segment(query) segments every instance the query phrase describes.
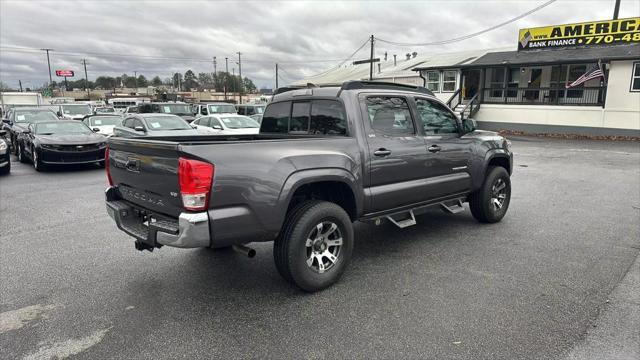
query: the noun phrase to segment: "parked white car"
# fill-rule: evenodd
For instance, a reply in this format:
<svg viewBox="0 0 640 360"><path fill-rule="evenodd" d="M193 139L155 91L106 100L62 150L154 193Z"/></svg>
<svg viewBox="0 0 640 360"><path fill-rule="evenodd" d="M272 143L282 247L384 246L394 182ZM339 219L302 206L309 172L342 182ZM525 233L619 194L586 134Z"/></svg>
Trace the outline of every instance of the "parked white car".
<svg viewBox="0 0 640 360"><path fill-rule="evenodd" d="M191 124L194 128L205 131L210 134L223 135L232 135L259 134L260 124L251 118L245 116L232 114L224 114L222 115L203 116L193 121Z"/></svg>
<svg viewBox="0 0 640 360"><path fill-rule="evenodd" d="M84 123L95 132L107 136L113 135L115 125L116 126L121 126L123 118L118 114L113 115L101 114L87 116L83 120Z"/></svg>

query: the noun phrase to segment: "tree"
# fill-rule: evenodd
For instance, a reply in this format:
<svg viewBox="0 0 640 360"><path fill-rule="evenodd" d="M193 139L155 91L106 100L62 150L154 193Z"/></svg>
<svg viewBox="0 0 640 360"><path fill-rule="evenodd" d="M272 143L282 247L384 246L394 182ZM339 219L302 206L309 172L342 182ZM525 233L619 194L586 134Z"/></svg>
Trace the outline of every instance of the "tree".
<svg viewBox="0 0 640 360"><path fill-rule="evenodd" d="M155 76L151 81L151 85L157 87L162 85L162 81L160 77L159 76Z"/></svg>
<svg viewBox="0 0 640 360"><path fill-rule="evenodd" d="M193 88L197 88L198 84L195 73L190 69L185 72L184 79L184 86L187 91L189 91Z"/></svg>
<svg viewBox="0 0 640 360"><path fill-rule="evenodd" d="M141 74L142 75L138 75L137 82L137 86L140 87L146 87L149 85L147 80L145 76Z"/></svg>
<svg viewBox="0 0 640 360"><path fill-rule="evenodd" d="M0 82L0 91L11 91L14 90L5 83L1 81Z"/></svg>
<svg viewBox="0 0 640 360"><path fill-rule="evenodd" d="M212 87L213 85L213 79L211 74L207 73L199 73L198 76L198 81L201 87Z"/></svg>
<svg viewBox="0 0 640 360"><path fill-rule="evenodd" d="M112 77L106 76L98 76L95 81L95 85L97 88L104 89L112 89L116 87L117 86L116 79Z"/></svg>
<svg viewBox="0 0 640 360"><path fill-rule="evenodd" d="M182 83L183 81L182 74L178 73L175 73L173 76L173 86L177 88L179 92L182 88L183 87Z"/></svg>
<svg viewBox="0 0 640 360"><path fill-rule="evenodd" d="M245 77L243 81L244 91L248 93L254 93L258 90L257 89L254 83L247 77Z"/></svg>
<svg viewBox="0 0 640 360"><path fill-rule="evenodd" d="M123 82L126 88L135 88L136 86L136 78L132 76L127 76L125 79L123 75Z"/></svg>

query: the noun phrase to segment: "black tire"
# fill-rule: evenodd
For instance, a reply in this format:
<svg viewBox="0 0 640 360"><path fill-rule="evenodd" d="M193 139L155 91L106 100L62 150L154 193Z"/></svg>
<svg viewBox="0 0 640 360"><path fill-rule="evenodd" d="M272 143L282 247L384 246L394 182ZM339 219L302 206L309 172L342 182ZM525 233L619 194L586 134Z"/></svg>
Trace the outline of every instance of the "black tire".
<svg viewBox="0 0 640 360"><path fill-rule="evenodd" d="M0 168L0 175L6 175L10 173L11 166L11 162L10 159L5 167Z"/></svg>
<svg viewBox="0 0 640 360"><path fill-rule="evenodd" d="M46 166L44 165L40 159L39 155L38 157L37 149L33 148L32 151L32 158L35 170L39 172L45 171L46 170Z"/></svg>
<svg viewBox="0 0 640 360"><path fill-rule="evenodd" d="M18 154L18 143L16 138L12 136L11 138L12 148L12 153L17 156Z"/></svg>
<svg viewBox="0 0 640 360"><path fill-rule="evenodd" d="M22 163L27 163L27 159L25 155L23 146L20 144L16 146L17 150L17 157L19 162Z"/></svg>
<svg viewBox="0 0 640 360"><path fill-rule="evenodd" d="M277 269L283 278L307 292L313 292L321 290L330 286L338 280L349 264L353 249L354 240L352 223L347 213L339 206L333 203L313 200L301 203L289 212L281 233L274 243L274 258ZM336 252L335 260L331 260L326 257L312 259L315 246L307 247L307 238L317 230L316 237L320 236L320 230L316 227L324 225L327 230L326 241L318 241L318 251ZM320 266L319 261L326 261L327 268L323 271L314 268ZM337 246L328 245L330 241L336 241L338 237L342 239L341 245ZM336 226L337 231L331 231L332 224ZM311 258L312 266L306 263ZM328 238L335 235L334 239Z"/></svg>
<svg viewBox="0 0 640 360"><path fill-rule="evenodd" d="M480 189L469 196L469 204L472 215L478 221L484 223L495 223L500 221L505 215L509 206L510 201L511 189L510 176L505 168L498 166L490 166L487 170L485 179ZM501 186L504 183L504 197L500 206L494 205L495 199L500 200L499 195L495 190Z"/></svg>

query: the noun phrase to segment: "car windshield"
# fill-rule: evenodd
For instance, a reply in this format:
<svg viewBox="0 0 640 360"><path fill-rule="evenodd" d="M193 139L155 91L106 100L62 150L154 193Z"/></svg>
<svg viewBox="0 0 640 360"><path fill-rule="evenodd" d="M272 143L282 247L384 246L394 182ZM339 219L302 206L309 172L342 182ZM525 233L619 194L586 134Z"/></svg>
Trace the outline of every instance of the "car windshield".
<svg viewBox="0 0 640 360"><path fill-rule="evenodd" d="M264 112L265 106L256 106L255 109L256 114L263 114Z"/></svg>
<svg viewBox="0 0 640 360"><path fill-rule="evenodd" d="M161 104L160 107L160 113L175 114L191 114L191 106L184 104Z"/></svg>
<svg viewBox="0 0 640 360"><path fill-rule="evenodd" d="M46 110L20 110L15 112L15 123L33 123L37 122L58 120L57 116L52 111Z"/></svg>
<svg viewBox="0 0 640 360"><path fill-rule="evenodd" d="M93 132L83 123L81 122L66 122L60 121L58 122L53 122L41 123L35 126L35 133L40 135L63 134L89 134Z"/></svg>
<svg viewBox="0 0 640 360"><path fill-rule="evenodd" d="M115 109L113 108L97 108L96 111L98 113L114 113L115 111Z"/></svg>
<svg viewBox="0 0 640 360"><path fill-rule="evenodd" d="M119 116L95 116L97 117L92 117L90 118L90 122L91 126L103 126L108 125L106 126L112 125L117 126L121 125L123 119Z"/></svg>
<svg viewBox="0 0 640 360"><path fill-rule="evenodd" d="M71 105L61 105L62 111L63 114L68 115L86 115L91 113L91 109L89 105L87 104L75 104Z"/></svg>
<svg viewBox="0 0 640 360"><path fill-rule="evenodd" d="M260 127L259 123L252 119L248 117L242 116L237 116L233 117L222 117L221 119L225 126L230 129L253 128L258 128Z"/></svg>
<svg viewBox="0 0 640 360"><path fill-rule="evenodd" d="M186 121L179 117L175 116L155 116L150 118L145 119L146 124L148 129L152 131L167 130L187 130L192 128Z"/></svg>
<svg viewBox="0 0 640 360"><path fill-rule="evenodd" d="M231 113L237 113L235 106L228 104L224 104L220 105L208 105L208 108L209 114Z"/></svg>

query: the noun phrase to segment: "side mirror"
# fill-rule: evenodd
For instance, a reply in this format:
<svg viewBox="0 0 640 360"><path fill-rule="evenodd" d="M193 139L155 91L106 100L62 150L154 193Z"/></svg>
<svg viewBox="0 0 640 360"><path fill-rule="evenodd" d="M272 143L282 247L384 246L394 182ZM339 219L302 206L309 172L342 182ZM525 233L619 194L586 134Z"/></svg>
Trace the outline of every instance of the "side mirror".
<svg viewBox="0 0 640 360"><path fill-rule="evenodd" d="M134 129L136 131L143 132L145 131L144 127L140 126L135 126Z"/></svg>
<svg viewBox="0 0 640 360"><path fill-rule="evenodd" d="M470 118L465 118L467 119L463 119L462 122L463 132L466 133L472 132L477 129L477 124L475 120Z"/></svg>
<svg viewBox="0 0 640 360"><path fill-rule="evenodd" d="M12 125L12 123L10 119L2 119L2 123L3 122L9 125Z"/></svg>
<svg viewBox="0 0 640 360"><path fill-rule="evenodd" d="M61 111L57 111L57 113L56 113L58 117L62 117L62 112Z"/></svg>
<svg viewBox="0 0 640 360"><path fill-rule="evenodd" d="M101 130L98 128L93 128L92 131L94 132L98 132Z"/></svg>
<svg viewBox="0 0 640 360"><path fill-rule="evenodd" d="M31 130L29 129L24 129L22 132L22 134L30 134L31 132Z"/></svg>
<svg viewBox="0 0 640 360"><path fill-rule="evenodd" d="M190 126L195 129L197 129L197 125L192 123L191 122Z"/></svg>

